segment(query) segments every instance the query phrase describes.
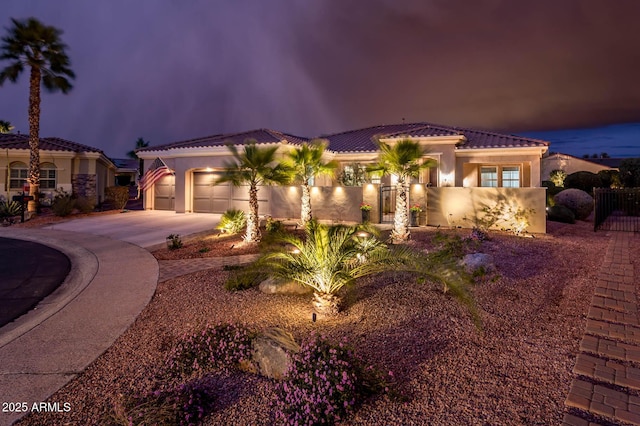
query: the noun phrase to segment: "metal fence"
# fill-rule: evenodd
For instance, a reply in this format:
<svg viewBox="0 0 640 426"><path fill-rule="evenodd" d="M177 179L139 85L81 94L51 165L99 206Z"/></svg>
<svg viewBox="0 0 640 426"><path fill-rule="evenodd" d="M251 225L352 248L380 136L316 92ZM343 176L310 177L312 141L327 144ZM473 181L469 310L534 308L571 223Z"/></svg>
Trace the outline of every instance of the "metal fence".
<svg viewBox="0 0 640 426"><path fill-rule="evenodd" d="M594 208L595 212L594 225L594 231L601 230L636 232L640 232L640 188L611 189L605 188L596 188L594 191Z"/></svg>

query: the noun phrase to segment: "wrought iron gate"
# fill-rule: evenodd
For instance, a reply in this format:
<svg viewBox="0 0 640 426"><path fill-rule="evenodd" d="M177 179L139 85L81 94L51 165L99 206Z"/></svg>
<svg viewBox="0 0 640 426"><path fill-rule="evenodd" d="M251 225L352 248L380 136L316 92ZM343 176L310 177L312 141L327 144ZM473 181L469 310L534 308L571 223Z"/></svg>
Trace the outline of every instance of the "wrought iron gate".
<svg viewBox="0 0 640 426"><path fill-rule="evenodd" d="M594 231L600 230L640 232L640 188L611 189L605 188L596 188L594 191L594 208L595 212L594 223Z"/></svg>
<svg viewBox="0 0 640 426"><path fill-rule="evenodd" d="M381 218L380 223L393 223L395 213L396 199L396 190L395 186L380 186L380 204L379 209Z"/></svg>

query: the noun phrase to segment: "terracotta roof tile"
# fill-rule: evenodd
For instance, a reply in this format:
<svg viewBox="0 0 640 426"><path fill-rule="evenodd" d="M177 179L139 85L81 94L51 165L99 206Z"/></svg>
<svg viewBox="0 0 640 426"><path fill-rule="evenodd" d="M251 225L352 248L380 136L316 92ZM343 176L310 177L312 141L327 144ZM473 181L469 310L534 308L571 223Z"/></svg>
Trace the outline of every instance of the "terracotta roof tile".
<svg viewBox="0 0 640 426"><path fill-rule="evenodd" d="M39 150L56 151L83 152L90 152L103 153L101 150L85 145L54 137L50 137L46 138L40 138ZM0 134L0 149L29 149L29 136L24 134Z"/></svg>
<svg viewBox="0 0 640 426"><path fill-rule="evenodd" d="M186 148L209 147L223 146L229 143L240 145L245 143L249 139L255 140L259 144L278 143L285 140L292 144L297 145L307 141L307 138L292 135L268 129L257 129L244 132L229 134L220 134L199 138L148 147L138 150L138 152L151 151L164 151L177 148Z"/></svg>

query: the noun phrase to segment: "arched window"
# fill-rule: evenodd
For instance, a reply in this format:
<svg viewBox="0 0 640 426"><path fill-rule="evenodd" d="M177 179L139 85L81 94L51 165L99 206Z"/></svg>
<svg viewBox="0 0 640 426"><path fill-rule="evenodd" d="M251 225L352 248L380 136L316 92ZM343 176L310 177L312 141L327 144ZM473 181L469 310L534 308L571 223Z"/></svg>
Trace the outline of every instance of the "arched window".
<svg viewBox="0 0 640 426"><path fill-rule="evenodd" d="M57 170L55 164L45 162L40 165L40 189L57 189Z"/></svg>
<svg viewBox="0 0 640 426"><path fill-rule="evenodd" d="M28 172L27 165L22 162L12 162L9 167L10 167L10 189L17 189L21 190L26 183L27 176Z"/></svg>

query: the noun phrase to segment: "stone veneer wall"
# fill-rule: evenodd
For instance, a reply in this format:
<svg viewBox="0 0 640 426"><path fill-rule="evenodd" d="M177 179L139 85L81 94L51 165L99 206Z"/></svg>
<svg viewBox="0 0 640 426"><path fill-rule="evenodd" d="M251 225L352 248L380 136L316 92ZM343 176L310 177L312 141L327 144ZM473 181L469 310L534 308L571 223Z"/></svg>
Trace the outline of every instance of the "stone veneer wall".
<svg viewBox="0 0 640 426"><path fill-rule="evenodd" d="M72 177L72 190L75 195L84 197L90 200L95 203L97 202L97 178L95 174L73 174Z"/></svg>

